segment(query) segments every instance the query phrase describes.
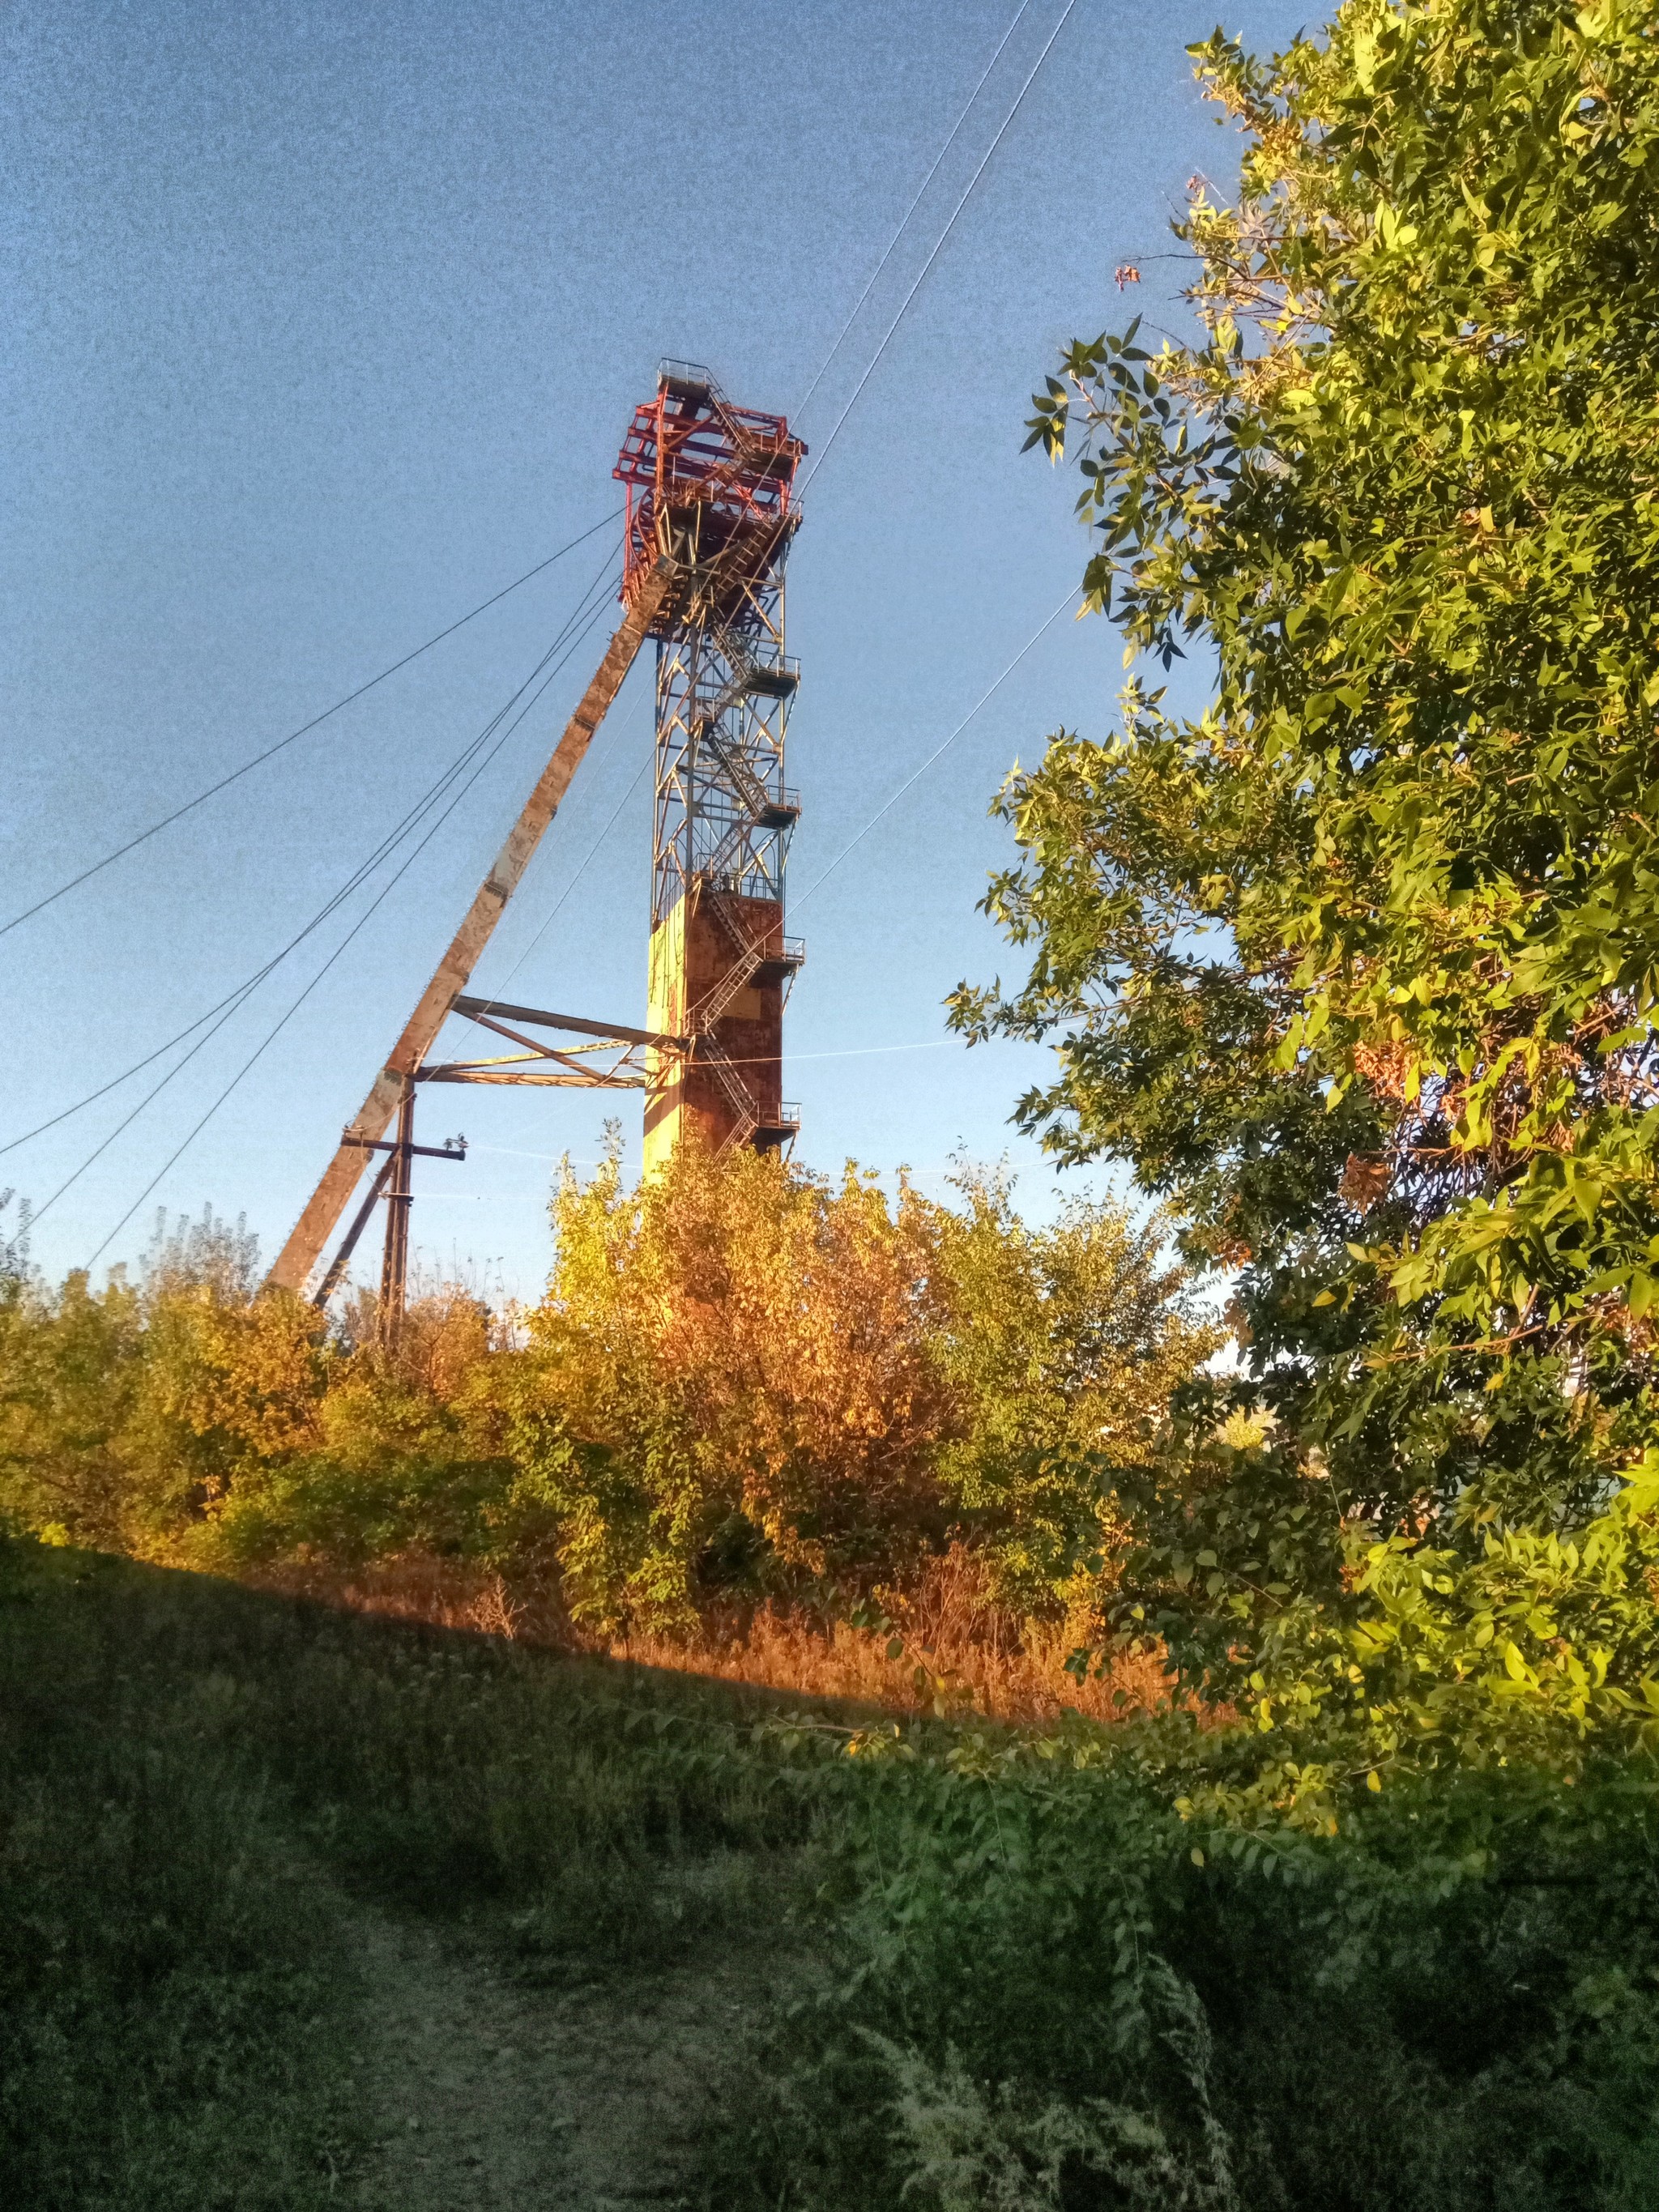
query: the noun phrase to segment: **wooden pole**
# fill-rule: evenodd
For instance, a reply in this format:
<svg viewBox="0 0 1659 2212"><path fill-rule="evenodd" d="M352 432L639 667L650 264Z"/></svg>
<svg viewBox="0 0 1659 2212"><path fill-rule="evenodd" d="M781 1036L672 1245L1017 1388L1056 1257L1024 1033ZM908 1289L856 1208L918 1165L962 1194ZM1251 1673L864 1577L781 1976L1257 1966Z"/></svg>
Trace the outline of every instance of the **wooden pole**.
<svg viewBox="0 0 1659 2212"><path fill-rule="evenodd" d="M397 1136L391 1158L393 1170L386 1192L388 1206L378 1320L380 1340L388 1350L395 1346L401 1333L406 1298L412 1168L415 1085L412 1078L405 1077L398 1110Z"/></svg>

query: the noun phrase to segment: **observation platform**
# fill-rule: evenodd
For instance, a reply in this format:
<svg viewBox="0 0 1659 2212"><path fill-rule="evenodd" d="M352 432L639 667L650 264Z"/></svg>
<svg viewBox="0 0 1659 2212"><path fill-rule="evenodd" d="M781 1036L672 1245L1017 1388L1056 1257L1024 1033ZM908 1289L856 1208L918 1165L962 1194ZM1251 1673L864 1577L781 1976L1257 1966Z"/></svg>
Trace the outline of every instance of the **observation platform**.
<svg viewBox="0 0 1659 2212"><path fill-rule="evenodd" d="M792 501L794 476L807 447L788 431L787 418L734 405L701 365L667 360L660 364L656 397L637 407L612 475L628 488L622 600L630 606L661 555L672 556L685 573L686 589L671 593L650 625L650 635L672 636L696 600L697 620L719 622L742 608L747 595L775 573L799 517ZM792 690L791 672L780 661L775 679Z"/></svg>

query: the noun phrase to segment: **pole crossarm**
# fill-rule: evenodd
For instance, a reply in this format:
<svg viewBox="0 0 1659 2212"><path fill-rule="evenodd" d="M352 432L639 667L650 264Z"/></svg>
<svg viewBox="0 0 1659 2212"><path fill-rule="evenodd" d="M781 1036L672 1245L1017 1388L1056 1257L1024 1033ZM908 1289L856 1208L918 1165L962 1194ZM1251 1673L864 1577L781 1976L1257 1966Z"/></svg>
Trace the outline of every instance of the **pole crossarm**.
<svg viewBox="0 0 1659 2212"><path fill-rule="evenodd" d="M363 1143L381 1139L412 1080L467 982L651 628L678 573L676 562L659 556L629 602L627 613L444 957L270 1271L270 1285L301 1291L363 1172Z"/></svg>
<svg viewBox="0 0 1659 2212"><path fill-rule="evenodd" d="M353 1137L349 1134L342 1137L342 1145L368 1151L397 1153L403 1152L415 1156L465 1162L466 1156L465 1140L453 1141L441 1146L426 1146L411 1142L401 1146L396 1141L372 1140Z"/></svg>

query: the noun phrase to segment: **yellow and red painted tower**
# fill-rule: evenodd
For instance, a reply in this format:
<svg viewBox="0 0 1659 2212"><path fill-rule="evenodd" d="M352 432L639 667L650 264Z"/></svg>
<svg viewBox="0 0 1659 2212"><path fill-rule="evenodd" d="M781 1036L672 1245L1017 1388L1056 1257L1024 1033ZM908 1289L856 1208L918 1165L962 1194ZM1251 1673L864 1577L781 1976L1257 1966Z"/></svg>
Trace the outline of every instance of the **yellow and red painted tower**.
<svg viewBox="0 0 1659 2212"><path fill-rule="evenodd" d="M629 489L623 599L629 606L669 560L675 580L647 627L657 647L655 786L648 1029L684 1042L684 1049L653 1051L647 1093L643 1164L648 1174L693 1133L714 1152L787 1146L797 1133L798 1112L781 1099L781 1012L804 952L784 932L784 862L799 804L785 779L785 732L799 672L784 649L784 564L799 519L793 477L806 449L781 417L732 405L703 368L665 362L654 398L637 409L615 472Z"/></svg>

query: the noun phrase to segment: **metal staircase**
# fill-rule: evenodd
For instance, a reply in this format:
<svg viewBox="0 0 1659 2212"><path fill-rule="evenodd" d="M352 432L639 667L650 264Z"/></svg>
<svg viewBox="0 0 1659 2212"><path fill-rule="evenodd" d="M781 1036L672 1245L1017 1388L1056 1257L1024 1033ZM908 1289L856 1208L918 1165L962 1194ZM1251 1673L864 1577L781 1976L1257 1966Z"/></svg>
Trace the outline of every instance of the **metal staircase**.
<svg viewBox="0 0 1659 2212"><path fill-rule="evenodd" d="M747 934L719 894L706 886L700 902L708 908L732 947L735 957L732 966L696 1008L687 1026L699 1037L708 1032L757 974L767 958L764 947Z"/></svg>
<svg viewBox="0 0 1659 2212"><path fill-rule="evenodd" d="M718 1148L717 1157L748 1146L759 1132L770 1132L770 1141L785 1141L799 1127L799 1114L783 1113L776 1124L763 1123L758 1102L739 1067L714 1039L714 1026L764 966L782 964L798 967L803 955L798 941L785 939L781 953L771 953L744 930L719 892L705 885L702 902L713 915L733 950L733 965L696 1008L689 1021L695 1060L712 1071L735 1115L734 1124Z"/></svg>
<svg viewBox="0 0 1659 2212"><path fill-rule="evenodd" d="M695 1057L712 1070L735 1115L732 1125L716 1150L717 1158L747 1146L761 1126L758 1105L749 1085L734 1062L711 1039L699 1037Z"/></svg>

